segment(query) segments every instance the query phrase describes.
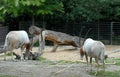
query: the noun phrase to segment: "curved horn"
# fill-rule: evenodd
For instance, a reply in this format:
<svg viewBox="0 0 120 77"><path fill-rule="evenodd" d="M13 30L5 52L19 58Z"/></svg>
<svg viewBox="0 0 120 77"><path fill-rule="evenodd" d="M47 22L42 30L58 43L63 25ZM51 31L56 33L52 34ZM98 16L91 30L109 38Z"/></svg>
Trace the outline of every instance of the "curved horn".
<svg viewBox="0 0 120 77"><path fill-rule="evenodd" d="M89 32L92 28L89 28L86 34L85 35L82 45L83 45L84 42Z"/></svg>
<svg viewBox="0 0 120 77"><path fill-rule="evenodd" d="M80 31L79 38L79 44L80 46L81 36L84 26L82 26Z"/></svg>

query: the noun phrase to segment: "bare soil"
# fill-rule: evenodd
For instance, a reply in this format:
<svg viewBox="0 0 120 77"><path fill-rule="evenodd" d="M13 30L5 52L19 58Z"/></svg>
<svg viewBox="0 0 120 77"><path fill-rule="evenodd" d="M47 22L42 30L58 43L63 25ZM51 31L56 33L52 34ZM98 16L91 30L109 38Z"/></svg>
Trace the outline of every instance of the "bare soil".
<svg viewBox="0 0 120 77"><path fill-rule="evenodd" d="M80 63L72 63L72 64L70 63L60 64L56 62L61 60L70 61L80 61L79 49L77 50L74 49L74 47L68 46L60 46L57 50L56 52L49 52L52 50L52 46L46 46L45 50L42 52L44 52L42 56L43 57L47 59L47 61L45 62L40 61L36 60L36 61L31 60L23 61L19 61L19 60L15 62L11 60L11 56L9 57L7 57L7 61L3 61L3 56L1 53L0 64L0 75L8 75L12 77L43 77L94 77L96 76L89 75L89 74L86 70L86 64L84 63L78 62ZM106 53L107 53L109 57L116 58L120 58L120 52L112 53L111 52L120 48L120 46L106 45ZM106 65L106 70L109 71L120 71L120 66L109 64L111 65ZM34 47L33 50L34 51L36 52L38 49L37 47ZM20 53L20 49L15 49L17 50L13 50L16 52ZM96 69L94 64L93 69L94 72ZM52 63L48 62L51 61L52 61Z"/></svg>

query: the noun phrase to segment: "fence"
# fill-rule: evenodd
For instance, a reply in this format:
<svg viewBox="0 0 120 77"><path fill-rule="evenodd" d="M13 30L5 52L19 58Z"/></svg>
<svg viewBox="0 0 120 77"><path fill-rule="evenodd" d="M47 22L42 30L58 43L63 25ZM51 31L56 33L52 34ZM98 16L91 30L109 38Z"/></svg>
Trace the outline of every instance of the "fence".
<svg viewBox="0 0 120 77"><path fill-rule="evenodd" d="M89 37L94 39L96 40L100 40L104 43L106 44L110 44L119 45L120 43L120 22L103 22L87 23L83 22L85 23L80 22L82 23L63 23L59 24L55 23L57 24L53 23L47 23L43 25L42 26L42 22L36 22L35 25L39 27L45 27L46 29L62 32L67 33L73 35L78 36L80 35L80 31L81 32L81 36L84 37L85 37L86 33L89 29L91 29L87 36L87 38ZM31 22L20 22L19 27L19 29L22 29L28 31L29 26L30 28ZM81 31L82 30L82 33Z"/></svg>
<svg viewBox="0 0 120 77"><path fill-rule="evenodd" d="M42 22L36 22L35 25L39 27L45 27L46 29L53 30L66 33L73 35L78 36L80 35L80 31L81 33L81 37L85 37L85 35L88 30L89 29L91 28L90 32L88 33L87 38L89 37L94 39L96 40L100 40L104 43L107 44L120 45L120 22L101 22L97 23L99 22L93 23L63 23L59 24L55 23L57 24L53 23L54 24L45 23L44 26ZM6 35L8 32L8 26L0 26L0 46L4 44L5 39ZM22 30L26 30L29 34L28 30L29 26L30 28L31 22L20 22L19 25L19 29ZM81 28L82 29L82 33L81 30Z"/></svg>
<svg viewBox="0 0 120 77"><path fill-rule="evenodd" d="M3 46L5 41L6 34L8 33L8 27L6 26L0 26L0 46Z"/></svg>
<svg viewBox="0 0 120 77"><path fill-rule="evenodd" d="M82 36L83 34L83 38L85 34L90 27L92 30L92 32L91 30L88 36L89 37L93 38L94 39L103 41L105 44L109 44L113 45L111 44L118 45L120 44L120 30L119 32L120 28L120 22L100 22L98 23L79 23L79 27L81 24L81 26L85 26L86 28L84 29L87 29L83 32ZM77 30L76 28L75 30ZM78 33L77 31L76 33Z"/></svg>

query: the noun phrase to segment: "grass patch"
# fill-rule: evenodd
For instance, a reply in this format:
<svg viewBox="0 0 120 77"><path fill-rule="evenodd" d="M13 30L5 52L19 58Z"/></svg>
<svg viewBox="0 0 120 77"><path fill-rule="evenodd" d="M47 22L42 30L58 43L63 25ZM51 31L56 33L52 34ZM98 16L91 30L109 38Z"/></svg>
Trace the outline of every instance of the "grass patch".
<svg viewBox="0 0 120 77"><path fill-rule="evenodd" d="M120 58L116 58L113 60L119 60L120 62Z"/></svg>
<svg viewBox="0 0 120 77"><path fill-rule="evenodd" d="M43 57L41 57L40 56L39 61L45 61L47 59Z"/></svg>
<svg viewBox="0 0 120 77"><path fill-rule="evenodd" d="M0 77L17 77L17 76L5 75L0 75Z"/></svg>
<svg viewBox="0 0 120 77"><path fill-rule="evenodd" d="M37 60L43 63L52 65L57 64L53 61L47 60L46 58L42 57L41 57Z"/></svg>
<svg viewBox="0 0 120 77"><path fill-rule="evenodd" d="M120 66L120 61L115 63L117 64L116 65Z"/></svg>
<svg viewBox="0 0 120 77"><path fill-rule="evenodd" d="M55 64L59 65L70 64L76 64L81 62L75 61L69 61L62 60L58 61L48 61L51 62L51 65L57 65Z"/></svg>
<svg viewBox="0 0 120 77"><path fill-rule="evenodd" d="M120 66L120 58L115 58L114 60L116 61L116 65Z"/></svg>
<svg viewBox="0 0 120 77"><path fill-rule="evenodd" d="M39 41L34 44L35 47L39 47Z"/></svg>
<svg viewBox="0 0 120 77"><path fill-rule="evenodd" d="M52 65L60 64L58 65L67 64L76 64L81 62L78 61L67 61L63 60L57 61L52 61L45 59L47 58L42 57L41 56L38 60L42 62L42 63L46 63Z"/></svg>
<svg viewBox="0 0 120 77"><path fill-rule="evenodd" d="M112 63L116 62L115 65L119 65L120 67L120 58L113 58L105 60L106 63Z"/></svg>
<svg viewBox="0 0 120 77"><path fill-rule="evenodd" d="M63 64L76 64L81 62L75 61L69 61L61 60L56 63Z"/></svg>
<svg viewBox="0 0 120 77"><path fill-rule="evenodd" d="M7 55L8 56L12 56L12 53L8 52Z"/></svg>
<svg viewBox="0 0 120 77"><path fill-rule="evenodd" d="M113 71L115 72L106 71L104 75L104 77L120 77L120 71ZM98 73L96 77L103 77L103 71L98 71ZM90 72L90 75L94 75L96 73L94 72Z"/></svg>

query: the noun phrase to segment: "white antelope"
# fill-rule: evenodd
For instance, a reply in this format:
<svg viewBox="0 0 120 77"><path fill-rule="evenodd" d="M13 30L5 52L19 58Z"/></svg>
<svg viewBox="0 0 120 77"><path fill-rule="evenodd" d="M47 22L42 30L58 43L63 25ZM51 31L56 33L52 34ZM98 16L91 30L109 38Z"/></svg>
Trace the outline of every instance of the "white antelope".
<svg viewBox="0 0 120 77"><path fill-rule="evenodd" d="M87 68L88 66L88 55L90 58L91 70L92 72L92 58L95 58L95 60L97 64L97 69L95 75L97 75L99 67L98 59L99 60L103 63L104 73L105 71L105 62L104 61L107 57L107 55L105 55L105 48L104 44L100 41L96 41L90 38L89 38L87 39L86 39L83 45L80 49L80 51L81 59L82 59L84 55L85 55L87 63Z"/></svg>
<svg viewBox="0 0 120 77"><path fill-rule="evenodd" d="M27 57L26 58L29 56L30 46L30 40L29 40L27 32L22 30L23 31L10 31L6 36L5 43L3 49L5 50L4 54L5 52L4 60L6 60L6 53L7 51L11 51L12 53L12 60L14 60L13 55L13 49L21 48L21 60L23 60L23 55L25 47L26 49L26 53L25 53Z"/></svg>

